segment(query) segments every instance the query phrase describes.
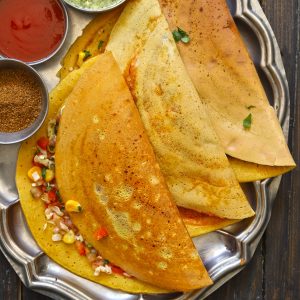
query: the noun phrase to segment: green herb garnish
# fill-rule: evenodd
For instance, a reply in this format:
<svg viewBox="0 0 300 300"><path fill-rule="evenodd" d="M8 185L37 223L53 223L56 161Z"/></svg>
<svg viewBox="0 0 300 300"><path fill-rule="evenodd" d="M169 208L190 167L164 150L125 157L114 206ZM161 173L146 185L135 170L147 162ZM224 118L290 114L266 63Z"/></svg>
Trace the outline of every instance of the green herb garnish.
<svg viewBox="0 0 300 300"><path fill-rule="evenodd" d="M42 169L42 178L45 179L46 177L46 170L47 170L44 166Z"/></svg>
<svg viewBox="0 0 300 300"><path fill-rule="evenodd" d="M190 42L190 38L188 34L183 30L181 28L177 27L177 30L172 31L173 37L176 43L178 43L180 41L186 44Z"/></svg>
<svg viewBox="0 0 300 300"><path fill-rule="evenodd" d="M173 37L176 43L180 41L182 37L180 33L178 31L174 30L172 34L173 34Z"/></svg>
<svg viewBox="0 0 300 300"><path fill-rule="evenodd" d="M190 39L189 36L185 36L181 38L181 41L186 44L189 43Z"/></svg>
<svg viewBox="0 0 300 300"><path fill-rule="evenodd" d="M105 259L103 259L103 266L107 265L108 263L109 265L109 260Z"/></svg>
<svg viewBox="0 0 300 300"><path fill-rule="evenodd" d="M250 110L253 108L257 108L255 106L251 105L250 106L246 106L247 109Z"/></svg>
<svg viewBox="0 0 300 300"><path fill-rule="evenodd" d="M46 190L48 193L52 188L52 186L51 188L50 183L47 183Z"/></svg>
<svg viewBox="0 0 300 300"><path fill-rule="evenodd" d="M55 190L57 191L55 192L59 202L62 203L62 201L63 203L62 198L60 194L59 190Z"/></svg>
<svg viewBox="0 0 300 300"><path fill-rule="evenodd" d="M252 120L252 114L250 113L243 121L243 125L244 129L249 129L251 128Z"/></svg>
<svg viewBox="0 0 300 300"><path fill-rule="evenodd" d="M98 51L101 47L102 49L102 47L104 43L103 39L102 41L101 39L98 44Z"/></svg>
<svg viewBox="0 0 300 300"><path fill-rule="evenodd" d="M90 51L86 50L83 50L84 54L85 54L83 58L83 62L84 61L88 58L92 56L91 55Z"/></svg>

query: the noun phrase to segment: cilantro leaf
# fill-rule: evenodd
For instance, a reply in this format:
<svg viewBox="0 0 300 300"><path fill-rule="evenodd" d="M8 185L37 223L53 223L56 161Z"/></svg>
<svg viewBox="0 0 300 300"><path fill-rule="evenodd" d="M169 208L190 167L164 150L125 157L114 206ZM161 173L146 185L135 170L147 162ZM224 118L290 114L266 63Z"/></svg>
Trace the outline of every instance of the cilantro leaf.
<svg viewBox="0 0 300 300"><path fill-rule="evenodd" d="M178 43L180 41L186 44L190 42L190 38L188 34L182 29L178 27L177 26L177 30L172 31L173 37L176 43Z"/></svg>
<svg viewBox="0 0 300 300"><path fill-rule="evenodd" d="M181 41L186 44L190 42L190 40L189 36L185 36L181 38Z"/></svg>
<svg viewBox="0 0 300 300"><path fill-rule="evenodd" d="M102 49L102 47L104 43L103 39L102 41L101 39L98 44L98 51L101 47Z"/></svg>
<svg viewBox="0 0 300 300"><path fill-rule="evenodd" d="M62 198L60 194L59 190L58 191L57 189L55 193L57 197L59 202L62 203L62 201L63 203Z"/></svg>
<svg viewBox="0 0 300 300"><path fill-rule="evenodd" d="M84 54L85 54L83 59L84 61L91 56L91 55L90 51L86 50L83 50Z"/></svg>
<svg viewBox="0 0 300 300"><path fill-rule="evenodd" d="M252 114L250 113L243 121L243 125L244 129L249 129L251 128L252 120Z"/></svg>
<svg viewBox="0 0 300 300"><path fill-rule="evenodd" d="M173 37L176 43L180 41L181 39L182 38L180 33L176 30L175 30L172 32L173 36Z"/></svg>
<svg viewBox="0 0 300 300"><path fill-rule="evenodd" d="M43 167L42 170L42 178L45 179L46 177L46 169L47 171L46 167Z"/></svg>

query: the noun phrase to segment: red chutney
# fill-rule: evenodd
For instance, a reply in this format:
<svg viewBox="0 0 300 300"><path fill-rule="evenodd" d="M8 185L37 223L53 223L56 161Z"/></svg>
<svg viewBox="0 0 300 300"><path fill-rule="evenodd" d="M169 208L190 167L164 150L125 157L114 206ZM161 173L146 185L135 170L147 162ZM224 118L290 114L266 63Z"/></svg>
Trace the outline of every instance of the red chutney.
<svg viewBox="0 0 300 300"><path fill-rule="evenodd" d="M0 45L0 54L10 58L16 58L26 62L33 62L41 59L51 54L59 45L64 36L65 30L65 16L61 4L55 0L0 0L0 18L1 22Z"/></svg>

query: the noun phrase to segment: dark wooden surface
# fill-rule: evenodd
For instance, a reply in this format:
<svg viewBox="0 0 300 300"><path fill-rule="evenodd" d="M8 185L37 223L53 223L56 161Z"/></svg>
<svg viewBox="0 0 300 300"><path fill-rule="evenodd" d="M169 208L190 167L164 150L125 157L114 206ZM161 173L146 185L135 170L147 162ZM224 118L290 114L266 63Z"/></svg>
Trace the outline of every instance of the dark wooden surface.
<svg viewBox="0 0 300 300"><path fill-rule="evenodd" d="M284 176L280 188L272 213L272 217L266 232L251 262L244 270L206 299L211 300L255 300L300 300L300 176L299 167L290 174ZM297 163L299 165L300 119L300 75L300 0L260 0L262 6L273 28L281 50L290 88L291 100L290 148ZM0 299L7 300L23 299L28 300L43 300L48 298L31 291L24 287L1 253L0 254Z"/></svg>

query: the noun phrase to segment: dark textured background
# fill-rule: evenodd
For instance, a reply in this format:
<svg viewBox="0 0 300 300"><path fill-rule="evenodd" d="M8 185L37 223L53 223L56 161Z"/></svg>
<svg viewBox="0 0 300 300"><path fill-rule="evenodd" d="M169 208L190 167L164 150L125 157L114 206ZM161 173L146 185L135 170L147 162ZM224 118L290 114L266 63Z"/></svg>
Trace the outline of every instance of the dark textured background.
<svg viewBox="0 0 300 300"><path fill-rule="evenodd" d="M284 176L277 197L268 228L250 264L240 273L208 298L208 300L272 300L300 300L300 176L299 167L290 174ZM299 150L300 132L299 128L300 112L300 76L300 0L260 0L261 4L269 20L277 38L281 51L289 83L291 98L290 149L298 165L300 154ZM15 300L19 299L34 300L49 299L46 297L29 290L22 285L2 254L0 254L0 300Z"/></svg>

